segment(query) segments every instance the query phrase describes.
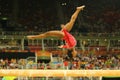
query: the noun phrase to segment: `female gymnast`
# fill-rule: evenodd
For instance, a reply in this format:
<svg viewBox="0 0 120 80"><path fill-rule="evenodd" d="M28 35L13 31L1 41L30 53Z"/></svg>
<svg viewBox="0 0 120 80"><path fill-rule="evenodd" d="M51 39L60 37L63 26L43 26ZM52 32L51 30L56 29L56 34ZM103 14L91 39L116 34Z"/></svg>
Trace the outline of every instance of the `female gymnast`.
<svg viewBox="0 0 120 80"><path fill-rule="evenodd" d="M26 37L29 39L41 38L52 37L56 37L60 38L65 41L65 45L57 46L60 48L67 48L68 50L72 50L70 52L72 53L73 57L75 57L77 53L75 49L76 44L77 42L75 38L69 33L73 26L78 15L80 11L82 11L85 6L83 5L84 6L77 7L76 10L71 17L70 21L66 24L64 25L65 24L61 24L61 28L63 28L59 31L60 30L56 31L58 30L53 31L49 31L38 35L31 35Z"/></svg>

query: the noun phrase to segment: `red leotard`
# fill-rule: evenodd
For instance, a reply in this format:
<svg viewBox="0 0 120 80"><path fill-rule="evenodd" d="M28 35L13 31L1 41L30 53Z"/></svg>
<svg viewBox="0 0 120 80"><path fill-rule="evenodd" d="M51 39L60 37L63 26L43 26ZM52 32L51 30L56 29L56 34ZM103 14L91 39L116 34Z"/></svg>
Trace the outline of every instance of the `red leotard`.
<svg viewBox="0 0 120 80"><path fill-rule="evenodd" d="M64 47L61 48L71 48L75 47L77 42L75 38L65 29L63 29L62 32L64 33L64 37L63 40L65 40L66 44L62 46Z"/></svg>

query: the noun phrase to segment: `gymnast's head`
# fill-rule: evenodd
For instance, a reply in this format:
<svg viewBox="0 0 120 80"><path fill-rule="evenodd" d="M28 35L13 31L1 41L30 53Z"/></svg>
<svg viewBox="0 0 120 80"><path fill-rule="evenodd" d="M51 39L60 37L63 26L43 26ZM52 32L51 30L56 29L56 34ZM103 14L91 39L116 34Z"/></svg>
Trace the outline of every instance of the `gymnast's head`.
<svg viewBox="0 0 120 80"><path fill-rule="evenodd" d="M78 52L74 49L76 48L70 48L69 47L68 52L72 53L73 57L76 57L77 53Z"/></svg>

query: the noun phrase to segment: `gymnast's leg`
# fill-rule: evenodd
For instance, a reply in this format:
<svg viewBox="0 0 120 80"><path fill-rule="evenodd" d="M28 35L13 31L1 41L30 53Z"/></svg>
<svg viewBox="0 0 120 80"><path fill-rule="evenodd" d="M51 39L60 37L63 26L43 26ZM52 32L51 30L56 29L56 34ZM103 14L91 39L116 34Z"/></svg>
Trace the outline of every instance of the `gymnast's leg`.
<svg viewBox="0 0 120 80"><path fill-rule="evenodd" d="M71 17L70 21L66 24L63 26L62 24L61 27L67 29L65 30L70 31L72 28L78 15L81 10L84 10L82 9L86 6L82 5L84 6L77 7L76 10Z"/></svg>
<svg viewBox="0 0 120 80"><path fill-rule="evenodd" d="M50 31L37 35L35 35L27 36L28 39L33 39L40 38L53 37L63 38L64 34L62 31Z"/></svg>

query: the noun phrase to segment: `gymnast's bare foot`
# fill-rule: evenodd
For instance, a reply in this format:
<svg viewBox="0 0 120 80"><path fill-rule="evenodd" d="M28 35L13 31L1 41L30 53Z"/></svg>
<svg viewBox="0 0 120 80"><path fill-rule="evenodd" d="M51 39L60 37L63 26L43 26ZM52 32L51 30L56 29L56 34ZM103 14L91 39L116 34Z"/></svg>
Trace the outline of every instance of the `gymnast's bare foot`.
<svg viewBox="0 0 120 80"><path fill-rule="evenodd" d="M82 10L84 10L82 9L86 6L84 4L83 6L77 7L77 9Z"/></svg>
<svg viewBox="0 0 120 80"><path fill-rule="evenodd" d="M35 36L27 36L28 39L35 39Z"/></svg>

